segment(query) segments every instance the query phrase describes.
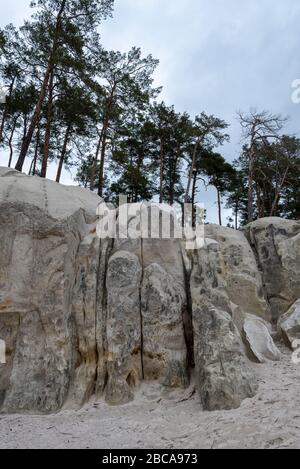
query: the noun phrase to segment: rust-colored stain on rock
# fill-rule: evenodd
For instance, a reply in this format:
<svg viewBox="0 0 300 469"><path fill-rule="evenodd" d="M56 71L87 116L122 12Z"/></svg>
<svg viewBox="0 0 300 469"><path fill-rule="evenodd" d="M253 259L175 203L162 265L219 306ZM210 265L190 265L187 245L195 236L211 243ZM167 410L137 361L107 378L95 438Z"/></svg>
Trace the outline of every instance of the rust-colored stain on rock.
<svg viewBox="0 0 300 469"><path fill-rule="evenodd" d="M0 303L0 311L3 311L12 305L13 301L10 299L5 300L4 302Z"/></svg>

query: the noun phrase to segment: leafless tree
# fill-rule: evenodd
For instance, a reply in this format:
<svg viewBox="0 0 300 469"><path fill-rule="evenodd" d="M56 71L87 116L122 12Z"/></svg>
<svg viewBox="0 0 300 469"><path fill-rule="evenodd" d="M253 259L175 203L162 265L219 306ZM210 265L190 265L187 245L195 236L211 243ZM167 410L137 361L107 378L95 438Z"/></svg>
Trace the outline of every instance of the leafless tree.
<svg viewBox="0 0 300 469"><path fill-rule="evenodd" d="M287 120L288 119L281 116L282 115L273 114L266 110L259 112L255 109L251 109L248 115L238 111L238 118L242 128L242 138L247 144L249 149L248 154L249 163L248 178L248 223L252 222L254 218L254 189L255 191L254 177L256 162L256 150L258 145L266 143L276 140L280 138L280 132L283 128Z"/></svg>

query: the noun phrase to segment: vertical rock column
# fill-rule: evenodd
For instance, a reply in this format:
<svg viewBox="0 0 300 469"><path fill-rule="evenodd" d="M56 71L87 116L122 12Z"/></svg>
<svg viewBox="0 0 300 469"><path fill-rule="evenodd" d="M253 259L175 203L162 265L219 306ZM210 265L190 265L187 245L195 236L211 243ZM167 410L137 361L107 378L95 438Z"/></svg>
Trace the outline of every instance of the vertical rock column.
<svg viewBox="0 0 300 469"><path fill-rule="evenodd" d="M240 334L232 319L231 303L226 290L226 283L222 274L224 267L224 263L219 244L213 241L207 241L205 247L194 253L193 265L194 265L191 277L191 289L193 308L194 344L196 376L196 382L204 410L225 410L239 407L244 399L254 396L257 388L254 374L247 358Z"/></svg>
<svg viewBox="0 0 300 469"><path fill-rule="evenodd" d="M115 405L127 403L134 398L132 388L137 385L142 378L141 345L140 288L142 273L141 263L135 254L124 251L118 251L109 260L106 280L107 296L107 365L108 380L106 387L106 400L111 404Z"/></svg>

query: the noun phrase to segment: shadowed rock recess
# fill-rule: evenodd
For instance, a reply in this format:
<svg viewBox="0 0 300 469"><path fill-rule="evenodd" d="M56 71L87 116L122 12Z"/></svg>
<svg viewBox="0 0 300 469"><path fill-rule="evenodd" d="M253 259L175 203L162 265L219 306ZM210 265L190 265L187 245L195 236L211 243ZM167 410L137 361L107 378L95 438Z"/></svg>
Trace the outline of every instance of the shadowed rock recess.
<svg viewBox="0 0 300 469"><path fill-rule="evenodd" d="M6 364L0 364L0 412L55 412L63 408L79 408L94 395L113 405L125 404L133 399L140 382L158 380L164 388L187 387L194 375L203 408L209 410L237 408L245 398L254 397L257 387L251 361L280 360L280 355L271 336L273 324L296 303L300 296L300 223L272 218L253 223L242 232L211 225L206 227L204 248L186 252L183 242L176 240L100 240L95 232L96 210L100 200L95 194L77 187L67 187L36 177L29 177L5 168L0 168L0 338L6 342ZM292 335L299 338L300 326L293 308ZM286 318L281 327L285 332L288 327Z"/></svg>

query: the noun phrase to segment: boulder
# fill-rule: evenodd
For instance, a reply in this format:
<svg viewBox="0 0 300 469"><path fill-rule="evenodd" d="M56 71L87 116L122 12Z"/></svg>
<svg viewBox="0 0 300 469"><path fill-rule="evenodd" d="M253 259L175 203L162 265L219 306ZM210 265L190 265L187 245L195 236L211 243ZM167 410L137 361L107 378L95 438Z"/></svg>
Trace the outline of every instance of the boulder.
<svg viewBox="0 0 300 469"><path fill-rule="evenodd" d="M250 358L254 357L259 363L264 363L270 361L279 361L281 358L281 354L274 342L271 335L272 331L270 323L268 323L260 318L252 315L247 314L244 322L243 329L244 334L245 342L248 348Z"/></svg>
<svg viewBox="0 0 300 469"><path fill-rule="evenodd" d="M257 265L255 256L247 240L242 232L216 225L205 225L205 237L209 239L213 240L219 244L220 255L222 260L219 266L221 276L226 284L225 288L229 299L233 304L239 306L245 314L253 314L261 317L268 321L271 319L271 313L269 305L264 295L262 276Z"/></svg>
<svg viewBox="0 0 300 469"><path fill-rule="evenodd" d="M194 308L195 355L197 386L204 410L214 411L219 410L227 410L239 407L244 399L253 397L257 390L256 378L248 360L245 356L245 353L240 335L229 314L207 303L203 304L201 308Z"/></svg>
<svg viewBox="0 0 300 469"><path fill-rule="evenodd" d="M193 317L194 347L196 379L197 387L203 406L204 410L225 410L233 408L238 408L243 400L254 396L257 388L255 376L245 351L241 336L233 320L233 312L232 303L229 298L226 279L223 274L225 270L225 264L220 243L207 239L204 247L193 254L193 268L190 281Z"/></svg>
<svg viewBox="0 0 300 469"><path fill-rule="evenodd" d="M280 318L278 324L279 333L283 337L285 344L289 347L293 349L293 344L296 340L300 341L300 298L289 310L289 311Z"/></svg>
<svg viewBox="0 0 300 469"><path fill-rule="evenodd" d="M257 263L263 274L263 284L266 296L271 306L273 322L276 323L280 316L288 310L300 296L300 221L285 220L278 218L264 218L252 223L245 228L244 231L252 247L257 259Z"/></svg>
<svg viewBox="0 0 300 469"><path fill-rule="evenodd" d="M47 412L56 411L62 406L66 399L74 362L74 349L73 321L71 304L72 290L76 273L76 255L81 239L80 227L85 231L85 220L81 210L66 220L55 220L36 207L20 203L0 204L0 236L3 241L0 246L0 328L12 330L9 339L11 360L6 364L1 366L1 374L7 375L2 392L4 410L11 412L25 410L35 410Z"/></svg>
<svg viewBox="0 0 300 469"><path fill-rule="evenodd" d="M159 379L164 386L171 387L186 387L188 384L187 370L188 372L187 353L184 332L183 314L186 307L186 295L184 287L182 283L177 283L175 279L159 264L150 264L144 272L141 295L142 330L143 338L143 357L144 377L147 379Z"/></svg>
<svg viewBox="0 0 300 469"><path fill-rule="evenodd" d="M109 260L106 280L107 296L107 321L106 325L107 333L107 367L108 379L106 389L106 400L111 404L123 404L132 400L134 396L132 390L140 381L143 377L142 362L142 342L141 338L142 330L142 322L140 304L140 288L142 277L142 268L139 260L137 256L131 253L124 251L118 251Z"/></svg>
<svg viewBox="0 0 300 469"><path fill-rule="evenodd" d="M73 288L76 276L76 259L80 244L91 229L92 223L96 221L96 208L100 200L97 196L79 188L67 188L58 184L36 177L28 177L12 170L1 169L0 178L0 329L1 339L7 342L7 363L0 365L0 405L5 412L35 411L42 412L54 412L61 408L67 400L69 388L76 365L77 355L76 326L72 310Z"/></svg>

